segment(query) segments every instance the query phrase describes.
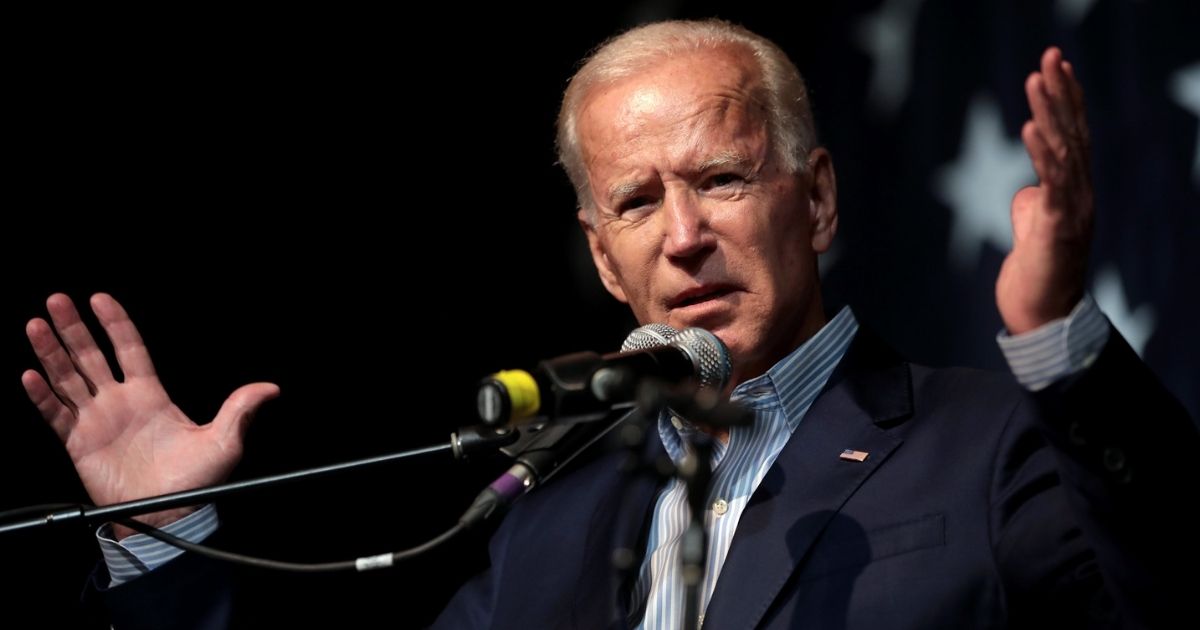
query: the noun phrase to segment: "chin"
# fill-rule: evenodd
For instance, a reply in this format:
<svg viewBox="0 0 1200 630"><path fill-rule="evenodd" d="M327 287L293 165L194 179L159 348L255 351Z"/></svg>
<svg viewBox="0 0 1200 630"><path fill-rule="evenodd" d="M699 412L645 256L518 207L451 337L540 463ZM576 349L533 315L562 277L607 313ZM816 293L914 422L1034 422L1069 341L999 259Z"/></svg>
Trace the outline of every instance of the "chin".
<svg viewBox="0 0 1200 630"><path fill-rule="evenodd" d="M739 334L738 331L727 329L718 329L714 330L710 329L727 347L734 365L735 369L740 365L753 345L744 334Z"/></svg>
<svg viewBox="0 0 1200 630"><path fill-rule="evenodd" d="M726 329L713 332L723 341L729 350L735 373L749 369L763 369L770 366L756 366L767 354L765 350L766 338L753 330Z"/></svg>

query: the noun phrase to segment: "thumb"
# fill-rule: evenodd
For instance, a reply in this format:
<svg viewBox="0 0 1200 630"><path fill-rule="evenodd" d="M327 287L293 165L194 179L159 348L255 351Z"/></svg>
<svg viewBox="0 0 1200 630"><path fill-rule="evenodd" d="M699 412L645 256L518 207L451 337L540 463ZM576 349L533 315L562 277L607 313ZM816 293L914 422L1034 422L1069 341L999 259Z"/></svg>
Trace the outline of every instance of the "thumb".
<svg viewBox="0 0 1200 630"><path fill-rule="evenodd" d="M276 384L261 382L243 386L233 392L226 400L217 414L212 424L217 432L222 438L240 441L253 417L262 404L279 396L280 388Z"/></svg>
<svg viewBox="0 0 1200 630"><path fill-rule="evenodd" d="M1025 186L1015 194L1011 204L1010 220L1012 224L1014 245L1024 237L1031 221L1035 206L1040 203L1043 192L1036 186Z"/></svg>

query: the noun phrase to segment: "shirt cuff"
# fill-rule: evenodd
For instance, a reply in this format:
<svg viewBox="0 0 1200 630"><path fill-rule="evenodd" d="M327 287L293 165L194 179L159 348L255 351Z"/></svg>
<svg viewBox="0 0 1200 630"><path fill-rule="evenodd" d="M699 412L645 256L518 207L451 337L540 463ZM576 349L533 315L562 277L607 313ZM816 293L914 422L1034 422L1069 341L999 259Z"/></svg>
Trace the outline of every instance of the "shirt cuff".
<svg viewBox="0 0 1200 630"><path fill-rule="evenodd" d="M1090 295L1086 295L1067 317L1055 320L1031 331L1013 336L1002 330L997 336L997 341L1017 381L1030 391L1040 391L1056 381L1086 369L1093 363L1107 342L1111 331L1111 325Z"/></svg>
<svg viewBox="0 0 1200 630"><path fill-rule="evenodd" d="M118 541L114 539L111 524L107 522L97 530L96 534L110 578L109 588L114 587L150 572L182 554L183 550L144 534L135 534ZM161 528L165 532L192 543L199 543L212 534L219 524L214 504L209 504L188 515Z"/></svg>

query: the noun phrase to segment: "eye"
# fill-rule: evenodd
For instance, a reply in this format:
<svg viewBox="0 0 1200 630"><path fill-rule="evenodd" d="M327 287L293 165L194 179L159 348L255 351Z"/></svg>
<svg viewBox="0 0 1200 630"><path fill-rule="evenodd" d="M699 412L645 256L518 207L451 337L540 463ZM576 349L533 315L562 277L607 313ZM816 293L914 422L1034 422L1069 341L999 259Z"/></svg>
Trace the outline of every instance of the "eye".
<svg viewBox="0 0 1200 630"><path fill-rule="evenodd" d="M707 179L705 183L707 188L719 188L744 181L742 177L736 173L728 172L730 173L719 173L714 175Z"/></svg>
<svg viewBox="0 0 1200 630"><path fill-rule="evenodd" d="M618 207L618 212L621 213L632 210L635 210L642 207L653 204L656 201L651 197L647 195L641 195L639 196L633 197L621 203Z"/></svg>

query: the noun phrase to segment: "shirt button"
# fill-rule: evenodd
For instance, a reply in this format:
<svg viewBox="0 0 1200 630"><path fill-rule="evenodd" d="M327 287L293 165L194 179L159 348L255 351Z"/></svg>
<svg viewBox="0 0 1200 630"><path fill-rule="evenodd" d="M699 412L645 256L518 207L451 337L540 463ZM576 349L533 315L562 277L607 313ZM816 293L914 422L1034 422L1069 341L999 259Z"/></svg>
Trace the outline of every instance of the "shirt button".
<svg viewBox="0 0 1200 630"><path fill-rule="evenodd" d="M725 514L728 510L728 503L723 499L718 499L713 503L712 508L714 512L717 516L721 516Z"/></svg>
<svg viewBox="0 0 1200 630"><path fill-rule="evenodd" d="M681 418L677 416L671 416L671 422L677 430L681 430L683 427L683 423Z"/></svg>

